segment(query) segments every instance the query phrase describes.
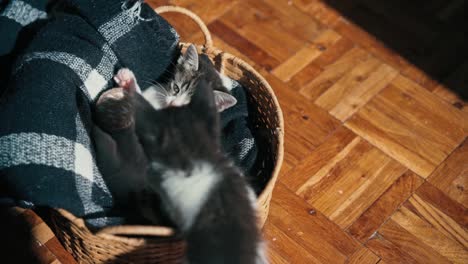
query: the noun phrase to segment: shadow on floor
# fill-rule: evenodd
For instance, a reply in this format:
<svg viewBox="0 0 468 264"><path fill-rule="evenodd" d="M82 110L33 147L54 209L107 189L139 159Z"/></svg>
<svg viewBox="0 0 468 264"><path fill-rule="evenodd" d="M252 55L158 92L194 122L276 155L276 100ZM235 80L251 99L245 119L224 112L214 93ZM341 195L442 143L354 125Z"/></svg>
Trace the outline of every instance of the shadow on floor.
<svg viewBox="0 0 468 264"><path fill-rule="evenodd" d="M350 20L371 34L436 80L444 84L450 89L461 96L464 100L468 100L468 39L467 29L468 21L464 11L468 9L468 1L462 0L352 0L345 1L339 0L325 0L328 4Z"/></svg>
<svg viewBox="0 0 468 264"><path fill-rule="evenodd" d="M34 243L34 239L31 233L32 227L30 223L24 218L24 215L19 215L12 213L12 211L5 207L0 207L0 232L1 236L0 249L1 263L41 263L33 251Z"/></svg>

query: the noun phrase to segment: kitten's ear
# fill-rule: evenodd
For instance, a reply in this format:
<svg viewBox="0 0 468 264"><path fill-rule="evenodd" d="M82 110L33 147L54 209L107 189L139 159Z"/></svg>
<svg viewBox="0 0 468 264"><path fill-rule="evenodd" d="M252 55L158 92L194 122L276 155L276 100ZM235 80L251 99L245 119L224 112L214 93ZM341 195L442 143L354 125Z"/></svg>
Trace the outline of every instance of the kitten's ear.
<svg viewBox="0 0 468 264"><path fill-rule="evenodd" d="M229 93L218 91L215 90L214 93L214 98L216 106L218 112L221 112L233 106L237 103L237 99Z"/></svg>
<svg viewBox="0 0 468 264"><path fill-rule="evenodd" d="M186 70L195 71L197 71L199 67L199 59L198 54L196 48L192 43L187 49L184 55L179 58L178 63L181 63Z"/></svg>

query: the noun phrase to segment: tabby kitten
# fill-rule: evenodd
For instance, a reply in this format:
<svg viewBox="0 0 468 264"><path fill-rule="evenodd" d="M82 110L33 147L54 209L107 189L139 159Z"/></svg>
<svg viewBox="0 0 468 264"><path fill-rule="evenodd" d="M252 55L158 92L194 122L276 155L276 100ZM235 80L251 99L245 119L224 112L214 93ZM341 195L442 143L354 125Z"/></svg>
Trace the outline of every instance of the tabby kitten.
<svg viewBox="0 0 468 264"><path fill-rule="evenodd" d="M194 45L190 45L184 54L179 57L176 64L171 78L167 81L163 83L150 86L142 93L145 98L156 109L160 109L168 107L176 107L186 105L189 103L194 91L194 87L200 78L206 78L208 75L215 83L214 91L215 101L218 112L221 112L237 103L237 99L228 92L231 86L230 79L220 74L215 70L214 66L206 55L199 56ZM126 68L122 68L117 74L114 79L120 87L129 87L135 91L142 92L132 71Z"/></svg>

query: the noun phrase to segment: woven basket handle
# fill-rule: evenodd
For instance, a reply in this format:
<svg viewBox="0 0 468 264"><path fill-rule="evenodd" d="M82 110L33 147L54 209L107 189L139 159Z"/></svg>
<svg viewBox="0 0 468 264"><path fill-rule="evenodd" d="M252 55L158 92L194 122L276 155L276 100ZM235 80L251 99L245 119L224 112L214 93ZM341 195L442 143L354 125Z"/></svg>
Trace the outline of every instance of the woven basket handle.
<svg viewBox="0 0 468 264"><path fill-rule="evenodd" d="M102 236L111 235L138 235L147 236L168 237L174 235L174 230L168 227L156 226L140 226L136 225L134 226L113 226L104 228L95 234Z"/></svg>
<svg viewBox="0 0 468 264"><path fill-rule="evenodd" d="M176 6L161 6L154 9L156 13L160 14L168 12L172 12L184 14L191 18L200 28L203 34L204 34L205 42L204 46L207 48L211 48L213 45L211 34L208 29L206 25L199 16L194 13L191 11L185 8Z"/></svg>

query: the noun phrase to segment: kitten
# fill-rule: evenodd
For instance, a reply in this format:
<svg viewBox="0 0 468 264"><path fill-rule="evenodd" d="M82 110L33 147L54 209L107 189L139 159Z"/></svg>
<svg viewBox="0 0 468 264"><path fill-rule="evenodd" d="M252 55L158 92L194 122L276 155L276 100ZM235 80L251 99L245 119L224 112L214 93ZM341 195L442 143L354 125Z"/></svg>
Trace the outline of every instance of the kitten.
<svg viewBox="0 0 468 264"><path fill-rule="evenodd" d="M231 95L227 87L231 86L230 79L218 73L207 56L203 54L199 56L194 45L190 45L184 54L179 57L175 66L172 78L162 84L158 84L148 87L142 94L151 104L156 109L160 109L168 107L177 107L185 105L189 103L195 87L200 78L212 78L215 100L218 112L221 112L231 107L237 103L236 98ZM142 92L132 71L126 68L119 70L114 79L120 87L129 87L138 92Z"/></svg>
<svg viewBox="0 0 468 264"><path fill-rule="evenodd" d="M146 189L146 172L148 165L148 161L135 132L133 101L129 99L129 92L122 88L114 88L103 93L98 100L94 109L93 117L95 125L92 130L92 137L95 149L97 165L113 197L113 209L107 214L118 216L125 216L125 222L128 224L143 224L147 223L168 225L168 221L156 214L154 209L159 207L159 197ZM153 207L152 214L146 214L146 208Z"/></svg>
<svg viewBox="0 0 468 264"><path fill-rule="evenodd" d="M246 263L266 263L259 231L256 225L255 206L256 200L252 190L248 186L240 170L221 151L219 119L212 89L215 81L202 78L195 84L190 102L184 106L156 109L139 94L134 92L135 129L148 160L147 183L149 187L160 195L165 212L186 237L187 243L187 263Z"/></svg>

